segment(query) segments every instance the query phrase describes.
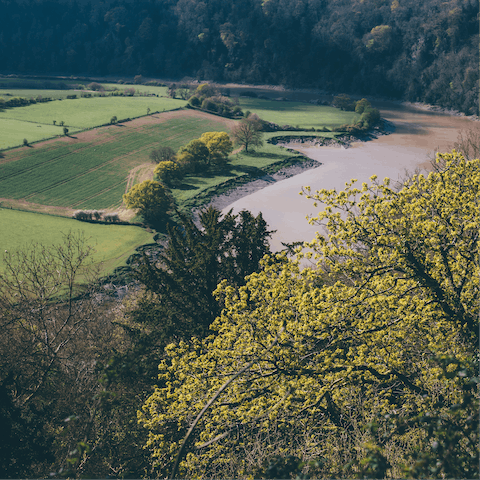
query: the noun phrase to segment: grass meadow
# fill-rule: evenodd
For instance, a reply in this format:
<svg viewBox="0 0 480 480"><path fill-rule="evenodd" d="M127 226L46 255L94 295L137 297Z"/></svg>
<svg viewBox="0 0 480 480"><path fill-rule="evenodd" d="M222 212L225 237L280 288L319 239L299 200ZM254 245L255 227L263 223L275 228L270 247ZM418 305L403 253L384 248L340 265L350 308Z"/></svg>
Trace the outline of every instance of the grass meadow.
<svg viewBox="0 0 480 480"><path fill-rule="evenodd" d="M18 81L14 79L0 79L0 85L4 85L0 89L0 97L7 99L11 96L21 97L29 99L33 98L35 99L40 96L44 98L63 99L67 99L67 96L76 95L80 98L83 91L95 94L100 93L91 91L87 89L88 82L81 83L85 89L56 89L34 88L17 88ZM106 96L115 90L122 91L126 89L134 88L137 95L143 95L147 94L154 95L161 97L167 97L168 87L161 87L142 85L128 84L106 83L100 83L104 87ZM73 81L69 80L64 82L73 86L78 85L80 81Z"/></svg>
<svg viewBox="0 0 480 480"><path fill-rule="evenodd" d="M270 100L240 97L239 104L244 111L248 110L256 114L262 119L282 126L287 125L308 129L312 127L316 129L324 127L330 128L353 123L360 118L360 115L353 112L342 111L334 107L317 105L301 102Z"/></svg>
<svg viewBox="0 0 480 480"><path fill-rule="evenodd" d="M141 228L134 226L93 224L62 217L0 208L0 247L2 251L7 250L12 252L25 247L33 242L48 245L62 243L64 235L70 232L74 233L82 232L89 245L93 247L95 251L93 259L96 264L102 263L102 274L109 274L117 267L125 264L126 259L134 252L135 248L153 241L153 235ZM0 270L3 265L0 261ZM9 226L13 228L4 228Z"/></svg>
<svg viewBox="0 0 480 480"><path fill-rule="evenodd" d="M32 143L47 138L52 138L59 135L63 135L63 127L51 125L47 125L34 122L30 122L0 117L0 150L22 145L25 138Z"/></svg>

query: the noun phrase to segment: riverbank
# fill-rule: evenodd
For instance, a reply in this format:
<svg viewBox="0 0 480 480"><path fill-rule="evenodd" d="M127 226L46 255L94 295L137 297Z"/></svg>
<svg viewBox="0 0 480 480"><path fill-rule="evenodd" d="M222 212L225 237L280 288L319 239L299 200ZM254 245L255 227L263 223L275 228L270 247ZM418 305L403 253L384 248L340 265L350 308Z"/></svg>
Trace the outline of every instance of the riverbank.
<svg viewBox="0 0 480 480"><path fill-rule="evenodd" d="M300 163L280 169L277 173L268 174L237 187L232 188L230 191L215 196L206 204L201 209L211 206L222 210L241 199L257 192L276 183L301 174L309 170L315 169L321 166L323 162L307 156L308 159ZM323 147L339 149L346 149L351 148L354 143L363 143L371 141L394 132L395 128L394 124L388 120L382 119L381 124L365 134L360 136L348 135L344 135L334 138L325 138L319 137L315 139L307 134L303 137L290 137L286 136L278 138L288 138L288 142L278 141L276 144L297 153L303 148L316 147L318 148ZM193 212L196 219L197 217L198 208Z"/></svg>
<svg viewBox="0 0 480 480"><path fill-rule="evenodd" d="M208 203L201 207L202 210L211 206L221 210L225 209L229 205L245 197L276 183L300 174L309 170L318 168L322 163L314 159L309 158L304 161L291 166L285 167L272 174L267 174L242 185L234 188L225 193L213 197ZM193 212L195 220L198 217L197 213L199 209L195 209Z"/></svg>
<svg viewBox="0 0 480 480"><path fill-rule="evenodd" d="M273 183L267 187L247 195L228 205L223 211L231 209L236 213L242 209L249 210L255 215L261 212L270 229L277 231L271 238L271 247L274 252L283 249L283 243L292 243L298 241L309 241L315 237L317 231L323 232L322 227L307 222L306 217L315 217L322 208L299 194L303 186L310 186L312 190L329 189L344 190L345 183L355 178L360 186L363 182L370 183L370 177L375 174L381 182L387 176L394 182L410 175L417 170L429 171L436 151L444 152L450 150L457 139L459 131L471 129L472 125L470 117L448 115L444 113L437 113L394 102L383 102L379 107L382 116L394 130L388 135L382 135L372 141L352 141L347 148L321 147L298 144L290 146L322 164L319 168L296 175L283 181Z"/></svg>

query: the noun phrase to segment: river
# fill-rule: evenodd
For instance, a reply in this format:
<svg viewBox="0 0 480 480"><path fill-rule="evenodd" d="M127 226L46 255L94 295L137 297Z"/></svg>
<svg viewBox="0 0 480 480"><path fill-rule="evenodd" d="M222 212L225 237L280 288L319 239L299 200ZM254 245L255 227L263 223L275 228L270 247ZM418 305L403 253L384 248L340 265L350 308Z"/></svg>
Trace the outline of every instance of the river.
<svg viewBox="0 0 480 480"><path fill-rule="evenodd" d="M471 118L432 112L408 105L385 101L373 103L380 110L382 117L394 126L394 132L370 141L353 143L349 148L292 146L309 157L322 163L319 167L273 184L240 199L229 205L224 212L232 208L235 213L243 209L249 210L254 214L262 213L271 230L277 230L271 240L272 251L283 249L282 242L311 241L319 227L314 225L309 225L306 217L317 215L318 209L313 206L313 201L299 195L302 187L309 185L312 190L325 189L344 190L345 183L355 178L360 186L364 182L369 182L370 177L375 174L381 180L386 177L395 180L404 178L407 172L413 172L418 169L428 170L435 151L448 151L456 140L460 130L472 128L474 124Z"/></svg>

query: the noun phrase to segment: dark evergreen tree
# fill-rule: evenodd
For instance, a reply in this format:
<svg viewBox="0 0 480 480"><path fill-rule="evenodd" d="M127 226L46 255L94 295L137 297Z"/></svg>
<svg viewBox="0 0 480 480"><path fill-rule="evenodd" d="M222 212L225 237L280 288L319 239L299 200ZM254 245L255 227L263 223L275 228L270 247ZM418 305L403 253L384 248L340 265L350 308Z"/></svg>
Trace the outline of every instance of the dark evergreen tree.
<svg viewBox="0 0 480 480"><path fill-rule="evenodd" d="M169 240L168 245L158 262L152 262L145 256L137 268L138 279L144 285L146 290L138 309L132 312L132 317L136 323L148 326L148 340L163 344L169 340L182 338L187 339L193 336L203 336L207 334L209 326L221 311L222 305L212 294L222 279L235 286L244 284L246 276L260 269L259 262L264 255L270 253L268 238L271 234L261 214L255 217L249 211L243 211L234 216L231 211L222 217L221 212L211 206L199 215L200 227L191 220L180 213L181 225L169 229Z"/></svg>

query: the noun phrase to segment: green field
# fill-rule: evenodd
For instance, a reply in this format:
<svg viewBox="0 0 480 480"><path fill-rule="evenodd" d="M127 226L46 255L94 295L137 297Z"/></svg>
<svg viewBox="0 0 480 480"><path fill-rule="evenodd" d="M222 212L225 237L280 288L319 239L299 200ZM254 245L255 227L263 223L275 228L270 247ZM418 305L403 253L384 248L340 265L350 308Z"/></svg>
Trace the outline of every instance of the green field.
<svg viewBox="0 0 480 480"><path fill-rule="evenodd" d="M0 117L0 150L23 144L23 139L27 139L31 143L47 138L51 138L59 135L63 135L63 127L58 126L41 124L37 123L5 118Z"/></svg>
<svg viewBox="0 0 480 480"><path fill-rule="evenodd" d="M37 148L28 148L21 151L10 151L5 154L7 161L0 166L0 187L1 197L47 205L69 207L75 209L100 209L115 208L121 205L130 170L149 161L149 152L161 145L170 146L175 150L207 131L224 131L226 126L213 115L211 122L201 117L174 118L162 123L145 125L134 128L129 124L122 126L112 126L107 129L99 129L95 137L91 142L68 144L56 142ZM8 161L9 157L14 157L15 161Z"/></svg>
<svg viewBox="0 0 480 480"><path fill-rule="evenodd" d="M148 107L152 113L173 110L185 105L185 101L151 97L107 97L101 98L57 101L6 110L0 113L0 128L2 128L0 138L0 150L21 145L25 137L31 143L50 138L63 134L63 126L58 125L63 121L68 130L70 135L101 125L108 124L114 115L119 120L127 118L134 118L146 115ZM53 125L53 120L56 120L56 126Z"/></svg>
<svg viewBox="0 0 480 480"><path fill-rule="evenodd" d="M128 185L132 186L154 167L148 156L152 150L160 146L169 146L175 150L208 131L229 131L228 122L220 117L192 111L176 112L164 117L162 113L152 114L140 122L131 122L92 129L97 125L108 122L114 114L118 119L145 116L149 107L151 112L175 109L185 105L185 101L153 96L135 96L131 97L101 97L60 100L7 110L0 113L0 148L13 143L20 144L26 137L29 142L58 135L64 128L58 125L62 120L70 131L71 138L7 151L0 155L0 197L6 199L2 205L51 212L58 207L64 215L73 209L115 210L122 207L122 197ZM152 241L152 235L137 227L83 223L72 219L0 208L0 247L11 250L33 240L48 244L61 241L61 234L73 230L83 230L97 249L96 260L105 262L104 271L109 272L124 263L135 247ZM182 184L171 190L178 207L183 210L198 206L212 195L229 188L232 183L246 181L253 176L262 175L276 163L291 161L296 155L276 145L269 144L267 140L275 136L290 135L294 136L311 135L332 137L338 134L331 132L280 132L264 134L265 145L247 154L243 151L232 155L228 166L221 171L198 175L186 175ZM325 126L330 128L354 121L359 115L327 107L295 102L285 102L254 99L241 99L242 108L256 113L265 120L279 124L319 129ZM77 139L75 131L90 130ZM146 87L166 91L165 87ZM53 126L53 119L57 120L57 126Z"/></svg>
<svg viewBox="0 0 480 480"><path fill-rule="evenodd" d="M140 227L121 225L110 225L92 224L67 218L0 208L0 247L1 251L7 250L12 252L28 246L33 242L48 245L62 243L64 234L82 232L89 243L96 250L93 258L96 263L102 263L102 274L109 274L117 267L125 264L126 259L134 252L135 248L153 241L153 235ZM0 262L0 269L4 268Z"/></svg>
<svg viewBox="0 0 480 480"><path fill-rule="evenodd" d="M45 98L62 99L66 99L68 95L76 94L80 99L82 90L93 94L97 94L101 92L93 92L87 89L87 85L91 82L83 82L71 80L66 80L62 82L73 87L69 89L22 88L17 87L18 79L8 79L0 78L0 84L5 86L0 88L0 96L7 100L8 98L13 96L26 98L28 99L41 97ZM161 87L142 85L129 84L107 83L99 83L103 86L107 95L116 90L123 91L126 89L134 88L137 95L152 94L161 97L167 97L168 87ZM73 88L79 84L84 85L84 89ZM42 84L42 82L32 82L32 86L36 83Z"/></svg>
<svg viewBox="0 0 480 480"><path fill-rule="evenodd" d="M162 112L183 107L186 103L185 101L166 98L148 97L99 97L95 98L82 98L71 100L61 100L8 109L0 113L0 126L12 121L25 123L20 127L22 132L21 138L27 138L30 143L63 133L63 126L57 129L53 125L54 119L57 125L63 121L65 126L68 127L70 135L79 131L110 123L111 117L116 116L118 120L143 116L147 114L147 107L152 112ZM20 144L18 135L9 136L10 129L3 133L0 137L0 149L5 149ZM48 127L54 127L53 133Z"/></svg>
<svg viewBox="0 0 480 480"><path fill-rule="evenodd" d="M299 102L268 100L241 97L239 100L240 105L244 111L248 110L257 114L260 118L269 122L275 123L281 126L286 125L308 129L308 128L337 127L344 124L351 124L360 118L360 115L353 112L342 111L336 108L328 106L320 106L307 103Z"/></svg>

